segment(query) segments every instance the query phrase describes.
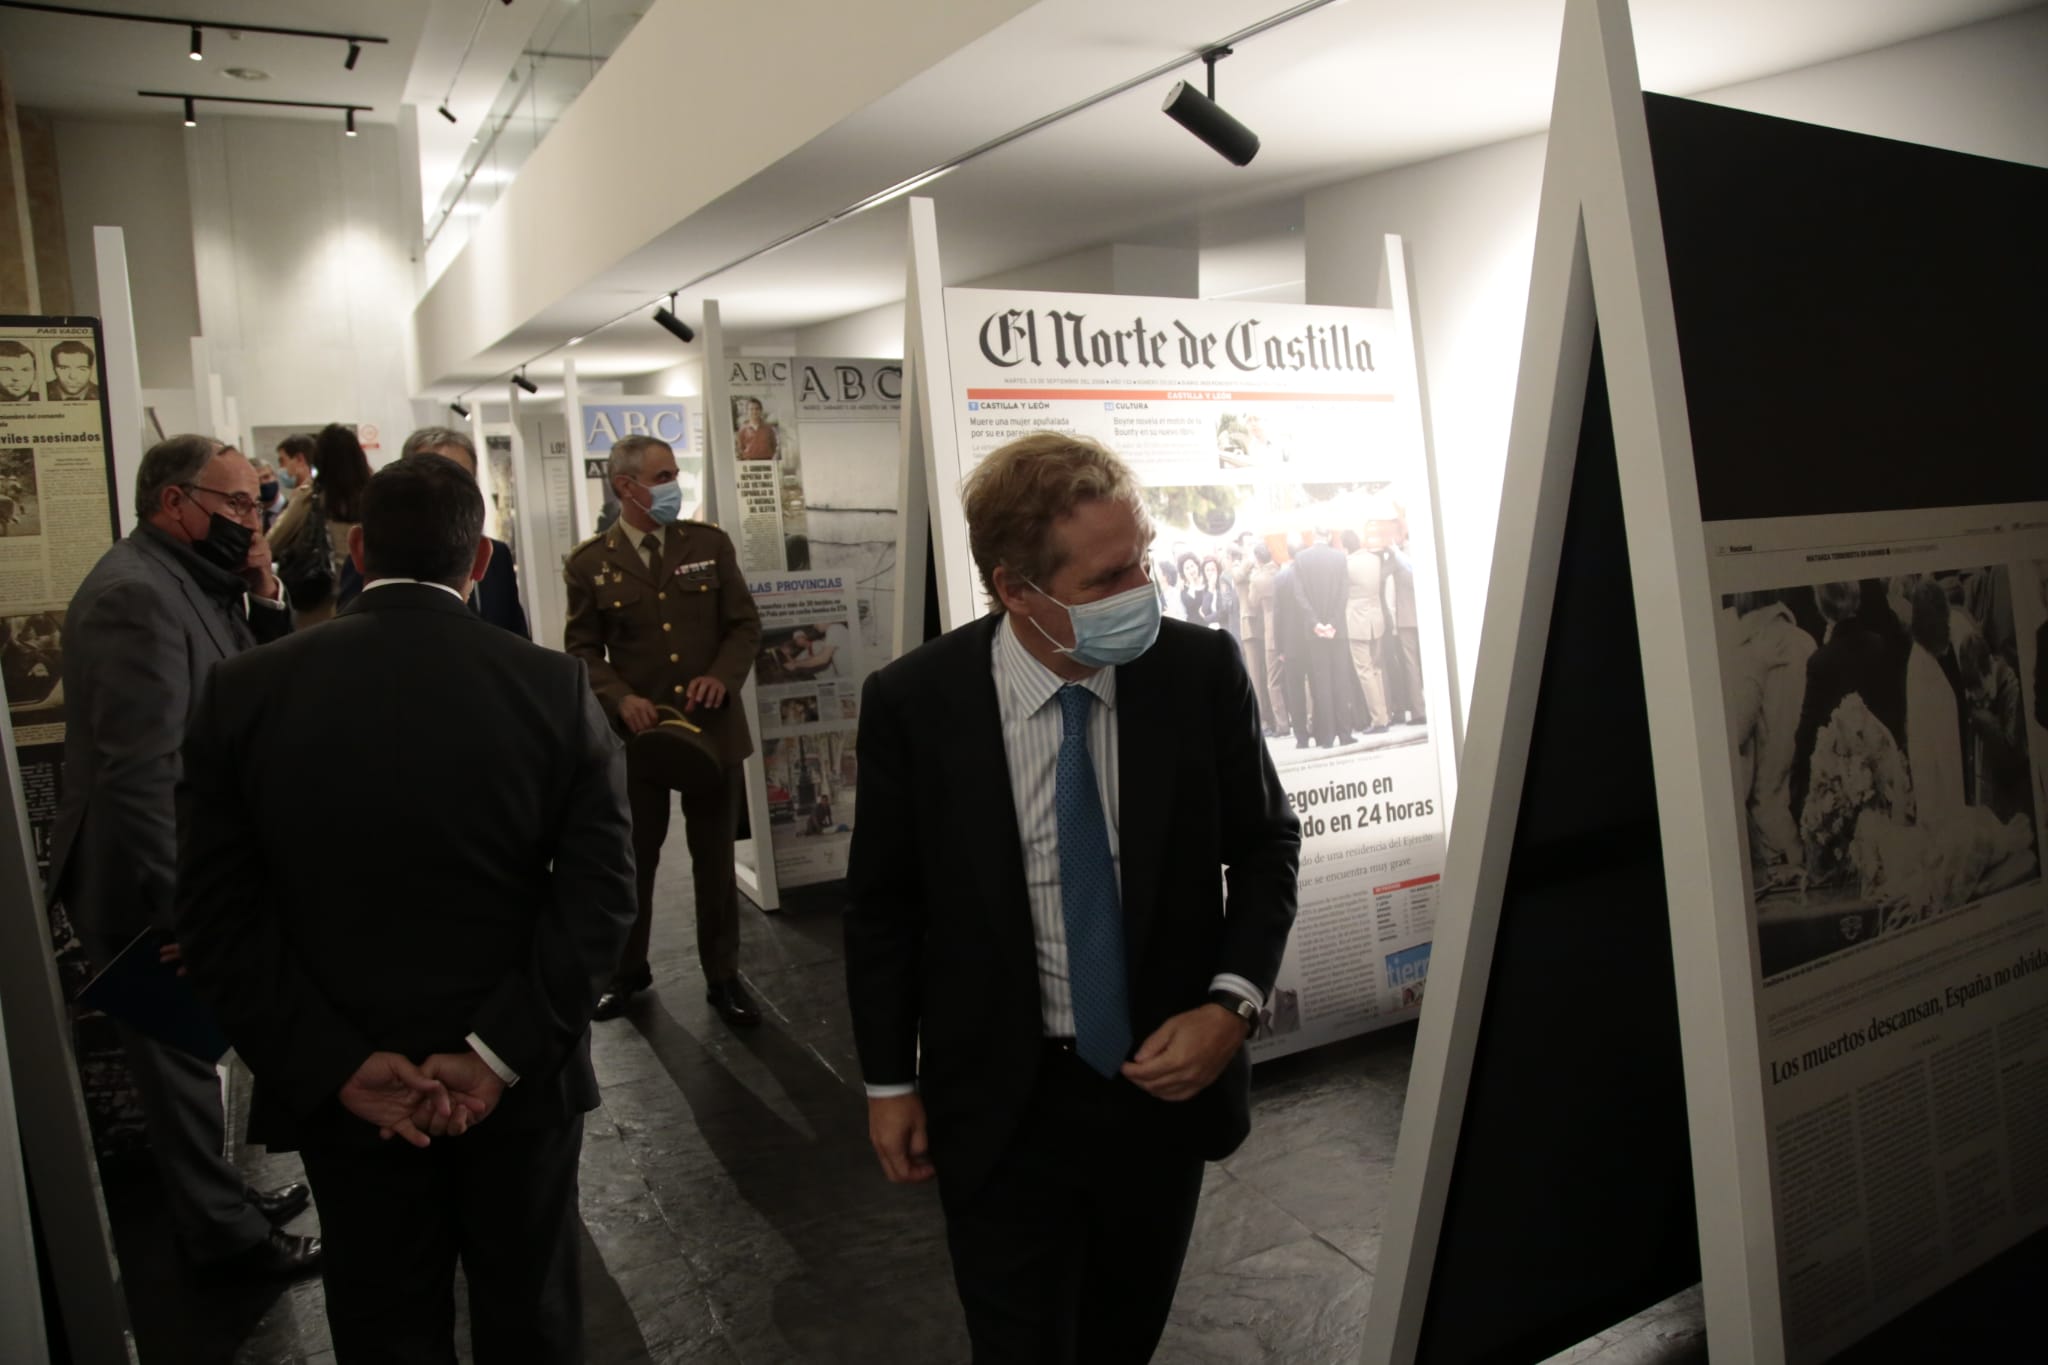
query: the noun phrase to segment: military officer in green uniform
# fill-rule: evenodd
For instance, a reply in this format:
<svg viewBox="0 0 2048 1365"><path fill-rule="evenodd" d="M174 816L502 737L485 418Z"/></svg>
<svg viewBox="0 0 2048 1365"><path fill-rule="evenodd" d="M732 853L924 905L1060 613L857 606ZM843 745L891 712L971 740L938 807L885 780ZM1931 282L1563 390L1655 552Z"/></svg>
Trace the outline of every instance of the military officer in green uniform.
<svg viewBox="0 0 2048 1365"><path fill-rule="evenodd" d="M754 749L739 693L760 645L760 622L728 535L708 523L684 519L674 450L659 439L632 435L612 445L607 473L622 508L618 523L574 550L565 564L568 612L564 649L586 661L596 697L628 743L628 784L638 882L638 916L614 980L597 1005L597 1018L615 1017L652 980L648 957L655 875L670 819L671 788L638 767L632 740L678 714L697 727L723 773L722 779L685 786L680 793L695 888L699 954L711 1004L729 1024L756 1025L760 1015L738 980L738 895L732 857L742 796L741 763Z"/></svg>

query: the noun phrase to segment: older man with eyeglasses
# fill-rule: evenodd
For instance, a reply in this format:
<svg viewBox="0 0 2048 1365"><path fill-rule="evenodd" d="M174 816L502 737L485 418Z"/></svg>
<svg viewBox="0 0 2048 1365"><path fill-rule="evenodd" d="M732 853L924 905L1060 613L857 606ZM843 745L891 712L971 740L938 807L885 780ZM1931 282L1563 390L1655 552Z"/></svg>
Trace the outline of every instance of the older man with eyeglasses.
<svg viewBox="0 0 2048 1365"><path fill-rule="evenodd" d="M140 935L153 931L166 962L179 958L172 927L177 844L175 797L188 718L214 663L291 632L290 614L262 534L257 474L243 455L208 437L186 435L162 441L145 454L136 481L137 528L110 548L83 581L66 613L66 723L64 788L51 850L50 898L64 904L95 965L102 968ZM159 1043L118 1022L180 1246L193 1269L250 1278L293 1277L318 1269L320 1241L280 1230L309 1200L303 1184L263 1194L248 1188L224 1155L224 1115L213 1063Z"/></svg>

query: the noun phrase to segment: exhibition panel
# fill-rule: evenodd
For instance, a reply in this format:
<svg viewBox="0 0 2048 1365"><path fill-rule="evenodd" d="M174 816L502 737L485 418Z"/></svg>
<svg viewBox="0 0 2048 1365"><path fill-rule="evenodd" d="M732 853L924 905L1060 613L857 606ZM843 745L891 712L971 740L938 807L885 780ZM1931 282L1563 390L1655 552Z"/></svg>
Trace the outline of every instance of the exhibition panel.
<svg viewBox="0 0 2048 1365"><path fill-rule="evenodd" d="M932 462L938 562L956 625L979 594L959 523L959 479L990 451L1031 431L1065 432L1102 441L1137 473L1155 533L1153 578L1170 616L1226 633L1237 643L1260 704L1262 732L1303 827L1302 907L1276 985L1253 1034L1254 1057L1277 1056L1412 1018L1424 998L1454 767L1430 491L1406 321L1390 310L951 288L943 292L944 334L918 337L916 355L944 352L951 388L927 396L951 464Z"/></svg>
<svg viewBox="0 0 2048 1365"><path fill-rule="evenodd" d="M2026 718L2029 661L2047 613L2048 475L2035 379L2048 359L2038 328L2048 281L2035 241L2048 201L2048 172L1640 93L1622 0L1574 0L1567 15L1495 576L1528 583L1526 599L1488 605L1465 776L1493 789L1453 835L1434 1002L1425 1012L1395 1175L1396 1215L1368 1334L1368 1360L1466 1360L1554 1351L1590 1329L1588 1316L1646 1305L1700 1269L1716 1349L1767 1362L1824 1360L2048 1221L2040 1143L2048 1059L2048 907L2039 873L2042 735ZM1583 1012L1530 992L1548 962L1605 961L1603 1001L1631 1026L1603 1039ZM1608 741L1597 783L1554 733L1556 711L1591 699L1644 746ZM1574 828L1596 837L1601 876L1637 869L1639 885L1551 902L1593 871L1560 856ZM1510 1290L1569 1254L1569 1293L1526 1297ZM1532 1131L1521 1115L1556 1101L1575 1126ZM1591 496L1611 450L1617 474L1603 514ZM1911 219L1871 211L1897 196L1918 207ZM1528 1195L1537 1170L1559 1196ZM1684 1104L1670 1086L1683 1055Z"/></svg>

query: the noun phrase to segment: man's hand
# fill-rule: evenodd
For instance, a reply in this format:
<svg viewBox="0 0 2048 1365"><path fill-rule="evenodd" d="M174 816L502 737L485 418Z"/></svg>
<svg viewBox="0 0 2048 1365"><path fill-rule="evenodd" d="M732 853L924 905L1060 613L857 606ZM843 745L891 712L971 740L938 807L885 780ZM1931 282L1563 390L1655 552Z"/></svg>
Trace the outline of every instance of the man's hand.
<svg viewBox="0 0 2048 1365"><path fill-rule="evenodd" d="M656 726L659 722L659 715L654 704L647 699L636 695L627 697L620 703L618 713L631 734L638 735Z"/></svg>
<svg viewBox="0 0 2048 1365"><path fill-rule="evenodd" d="M445 1086L451 1110L444 1118L431 1113L432 1105L425 1102L414 1111L414 1124L426 1127L433 1136L459 1136L483 1121L495 1110L506 1087L497 1074L473 1050L460 1053L432 1054L421 1067L423 1074Z"/></svg>
<svg viewBox="0 0 2048 1365"><path fill-rule="evenodd" d="M397 1134L416 1147L428 1147L430 1138L415 1123L416 1110L426 1109L430 1122L437 1118L445 1122L453 1113L446 1089L398 1053L376 1052L370 1055L338 1093L341 1104L352 1114L378 1127L380 1140Z"/></svg>
<svg viewBox="0 0 2048 1365"><path fill-rule="evenodd" d="M166 964L176 964L176 976L183 977L187 975L187 968L182 964L182 948L176 941L160 945L159 952L160 962Z"/></svg>
<svg viewBox="0 0 2048 1365"><path fill-rule="evenodd" d="M255 595L270 601L278 600L281 589L273 570L273 557L267 537L258 531L253 537L242 571L244 577Z"/></svg>
<svg viewBox="0 0 2048 1365"><path fill-rule="evenodd" d="M871 1143L889 1180L894 1183L921 1183L933 1179L936 1171L929 1157L925 1110L918 1094L868 1099Z"/></svg>
<svg viewBox="0 0 2048 1365"><path fill-rule="evenodd" d="M710 709L716 709L724 704L728 693L724 684L714 677L703 675L691 680L685 688L686 711L700 705Z"/></svg>
<svg viewBox="0 0 2048 1365"><path fill-rule="evenodd" d="M1122 1073L1130 1081L1158 1099L1178 1102L1194 1097L1213 1082L1247 1039L1245 1024L1238 1016L1216 1004L1206 1003L1196 1009L1169 1017L1139 1048L1133 1059L1122 1066Z"/></svg>

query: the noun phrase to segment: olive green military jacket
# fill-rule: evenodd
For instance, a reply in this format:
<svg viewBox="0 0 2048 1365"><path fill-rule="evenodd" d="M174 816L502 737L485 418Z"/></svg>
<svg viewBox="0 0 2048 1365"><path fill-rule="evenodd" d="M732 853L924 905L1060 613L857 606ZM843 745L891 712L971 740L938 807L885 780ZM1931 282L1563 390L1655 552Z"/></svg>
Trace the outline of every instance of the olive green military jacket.
<svg viewBox="0 0 2048 1365"><path fill-rule="evenodd" d="M683 710L685 686L694 678L709 675L724 685L728 696L723 707L691 709L687 715L713 739L724 762L733 766L754 752L740 691L759 651L760 621L728 535L708 523L684 519L666 528L658 567L650 569L636 545L640 533L622 522L575 548L565 563L568 613L564 649L587 662L594 693L616 727L620 704L631 695Z"/></svg>

